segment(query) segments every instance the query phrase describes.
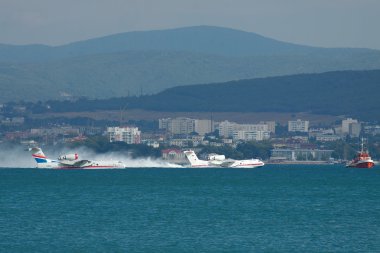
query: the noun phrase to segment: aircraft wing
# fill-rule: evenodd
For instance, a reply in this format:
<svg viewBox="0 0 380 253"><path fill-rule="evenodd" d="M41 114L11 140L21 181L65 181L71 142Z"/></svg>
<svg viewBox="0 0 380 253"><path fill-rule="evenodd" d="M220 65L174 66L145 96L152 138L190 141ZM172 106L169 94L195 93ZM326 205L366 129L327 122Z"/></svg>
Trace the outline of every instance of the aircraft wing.
<svg viewBox="0 0 380 253"><path fill-rule="evenodd" d="M74 164L75 167L82 167L89 163L91 161L87 160L81 160L79 161L78 161L75 163Z"/></svg>
<svg viewBox="0 0 380 253"><path fill-rule="evenodd" d="M222 167L229 167L236 162L234 161L236 160L229 159L224 161L219 165Z"/></svg>
<svg viewBox="0 0 380 253"><path fill-rule="evenodd" d="M83 167L89 163L91 161L87 160L71 161L62 161L61 159L60 163L66 166L75 167Z"/></svg>

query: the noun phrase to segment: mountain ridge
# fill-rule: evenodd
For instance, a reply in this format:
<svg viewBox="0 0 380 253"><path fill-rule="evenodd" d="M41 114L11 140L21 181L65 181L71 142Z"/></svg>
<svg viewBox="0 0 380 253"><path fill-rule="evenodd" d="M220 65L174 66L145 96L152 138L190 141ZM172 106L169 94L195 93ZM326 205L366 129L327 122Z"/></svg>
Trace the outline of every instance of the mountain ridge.
<svg viewBox="0 0 380 253"><path fill-rule="evenodd" d="M35 101L64 98L60 94L67 94L77 97L86 96L90 98L105 98L109 97L158 93L170 87L201 83L217 83L234 80L305 73L317 73L340 70L357 70L380 69L380 51L368 49L320 48L285 43L252 33L217 27L199 26L175 29L125 33L97 38L55 47L40 45L14 46L0 45L0 103L15 100Z"/></svg>
<svg viewBox="0 0 380 253"><path fill-rule="evenodd" d="M345 51L380 52L380 50L361 48L332 48L316 47L291 43L273 39L251 32L247 32L230 28L226 28L213 26L192 26L190 27L145 31L137 31L114 34L70 43L58 46L49 46L40 44L30 45L18 45L0 44L0 61L5 62L38 62L50 60L55 60L86 55L122 52L129 51L144 51L148 50L169 51L181 51L241 57L244 56L285 54L294 53L306 53L335 50L338 51Z"/></svg>

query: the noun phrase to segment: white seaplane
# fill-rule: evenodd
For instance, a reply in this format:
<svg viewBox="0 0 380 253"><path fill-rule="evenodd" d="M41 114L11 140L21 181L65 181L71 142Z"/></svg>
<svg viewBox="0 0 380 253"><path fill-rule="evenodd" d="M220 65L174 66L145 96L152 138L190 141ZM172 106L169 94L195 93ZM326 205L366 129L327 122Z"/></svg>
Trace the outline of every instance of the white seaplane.
<svg viewBox="0 0 380 253"><path fill-rule="evenodd" d="M237 160L232 159L228 159L223 155L213 154L209 154L207 158L207 160L200 160L197 156L193 150L186 150L184 152L187 158L190 163L191 167L217 167L240 168L252 168L261 167L265 165L264 162L259 159Z"/></svg>
<svg viewBox="0 0 380 253"><path fill-rule="evenodd" d="M108 169L121 168L125 168L125 166L122 162L118 161L101 161L79 160L78 154L69 154L60 156L57 160L52 160L46 157L41 148L35 147L28 150L32 152L33 157L37 163L37 168L42 168L65 169Z"/></svg>

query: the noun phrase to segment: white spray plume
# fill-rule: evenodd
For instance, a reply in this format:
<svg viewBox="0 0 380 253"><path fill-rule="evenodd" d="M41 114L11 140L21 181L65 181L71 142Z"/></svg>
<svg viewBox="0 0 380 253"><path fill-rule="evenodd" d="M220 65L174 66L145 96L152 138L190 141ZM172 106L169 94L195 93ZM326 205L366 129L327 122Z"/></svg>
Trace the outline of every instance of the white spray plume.
<svg viewBox="0 0 380 253"><path fill-rule="evenodd" d="M127 168L140 168L154 167L158 168L160 167L171 168L182 167L182 166L175 164L167 162L161 159L157 159L149 157L145 158L133 158L129 155L124 154L120 152L110 152L101 154L97 154L86 148L82 147L77 149L71 150L63 150L61 154L76 153L79 155L79 159L85 159L99 161L120 161L125 164Z"/></svg>
<svg viewBox="0 0 380 253"><path fill-rule="evenodd" d="M36 167L36 164L30 152L26 151L23 147L19 146L10 146L3 144L0 147L0 167L7 168L27 168Z"/></svg>
<svg viewBox="0 0 380 253"><path fill-rule="evenodd" d="M95 161L120 161L124 163L127 168L178 168L183 166L167 162L161 159L149 158L133 158L128 155L123 154L118 152L112 152L101 154L97 154L90 150L86 148L78 148L69 150L67 149L58 149L50 150L47 148L43 148L44 154L50 159L57 159L61 155L77 153L79 155L79 159L85 159ZM0 148L0 167L7 168L32 168L36 167L36 163L31 154L31 152L26 151L24 147L19 146L10 148L3 145Z"/></svg>

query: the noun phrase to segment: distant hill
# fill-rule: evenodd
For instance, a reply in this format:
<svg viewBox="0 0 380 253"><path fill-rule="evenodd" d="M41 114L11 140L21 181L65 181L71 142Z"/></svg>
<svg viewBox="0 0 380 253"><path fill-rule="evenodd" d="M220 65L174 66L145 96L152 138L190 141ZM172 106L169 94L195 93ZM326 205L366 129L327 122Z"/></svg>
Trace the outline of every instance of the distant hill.
<svg viewBox="0 0 380 253"><path fill-rule="evenodd" d="M318 74L308 74L252 79L213 84L191 85L171 88L155 95L149 96L100 100L82 100L74 103L60 102L49 102L53 111L60 112L66 111L115 110L122 108L163 111L212 112L306 112L314 114L337 115L343 115L357 117L363 120L380 120L380 106L379 102L380 86L380 69L370 71L341 71Z"/></svg>
<svg viewBox="0 0 380 253"><path fill-rule="evenodd" d="M127 32L113 35L76 42L60 46L30 45L12 45L0 44L0 62L39 62L63 59L88 55L103 54L131 51L167 51L176 52L180 51L207 54L235 57L243 57L286 54L284 55L301 54L329 53L333 54L374 53L378 50L351 48L323 48L300 45L280 41L265 37L258 34L227 28L208 26L196 26L173 29L146 31Z"/></svg>
<svg viewBox="0 0 380 253"><path fill-rule="evenodd" d="M254 33L250 33L232 29L208 26L198 26L173 29L148 31L127 32L68 44L54 47L39 45L16 46L0 44L0 61L7 62L37 62L75 57L87 55L112 53L130 51L145 51L149 50L160 51L181 51L230 56L248 56L268 54L293 53L318 51L320 48L304 46L283 42L264 37Z"/></svg>
<svg viewBox="0 0 380 253"><path fill-rule="evenodd" d="M338 70L357 70L380 69L380 51L367 49L333 48L334 49L304 46L278 41L252 33L217 27L200 26L165 30L123 33L54 47L40 45L15 46L0 44L0 102L19 100L35 101L62 98L62 95L85 96L92 98L100 98L157 93L171 87L200 83L225 82L225 81L302 73L315 73Z"/></svg>

